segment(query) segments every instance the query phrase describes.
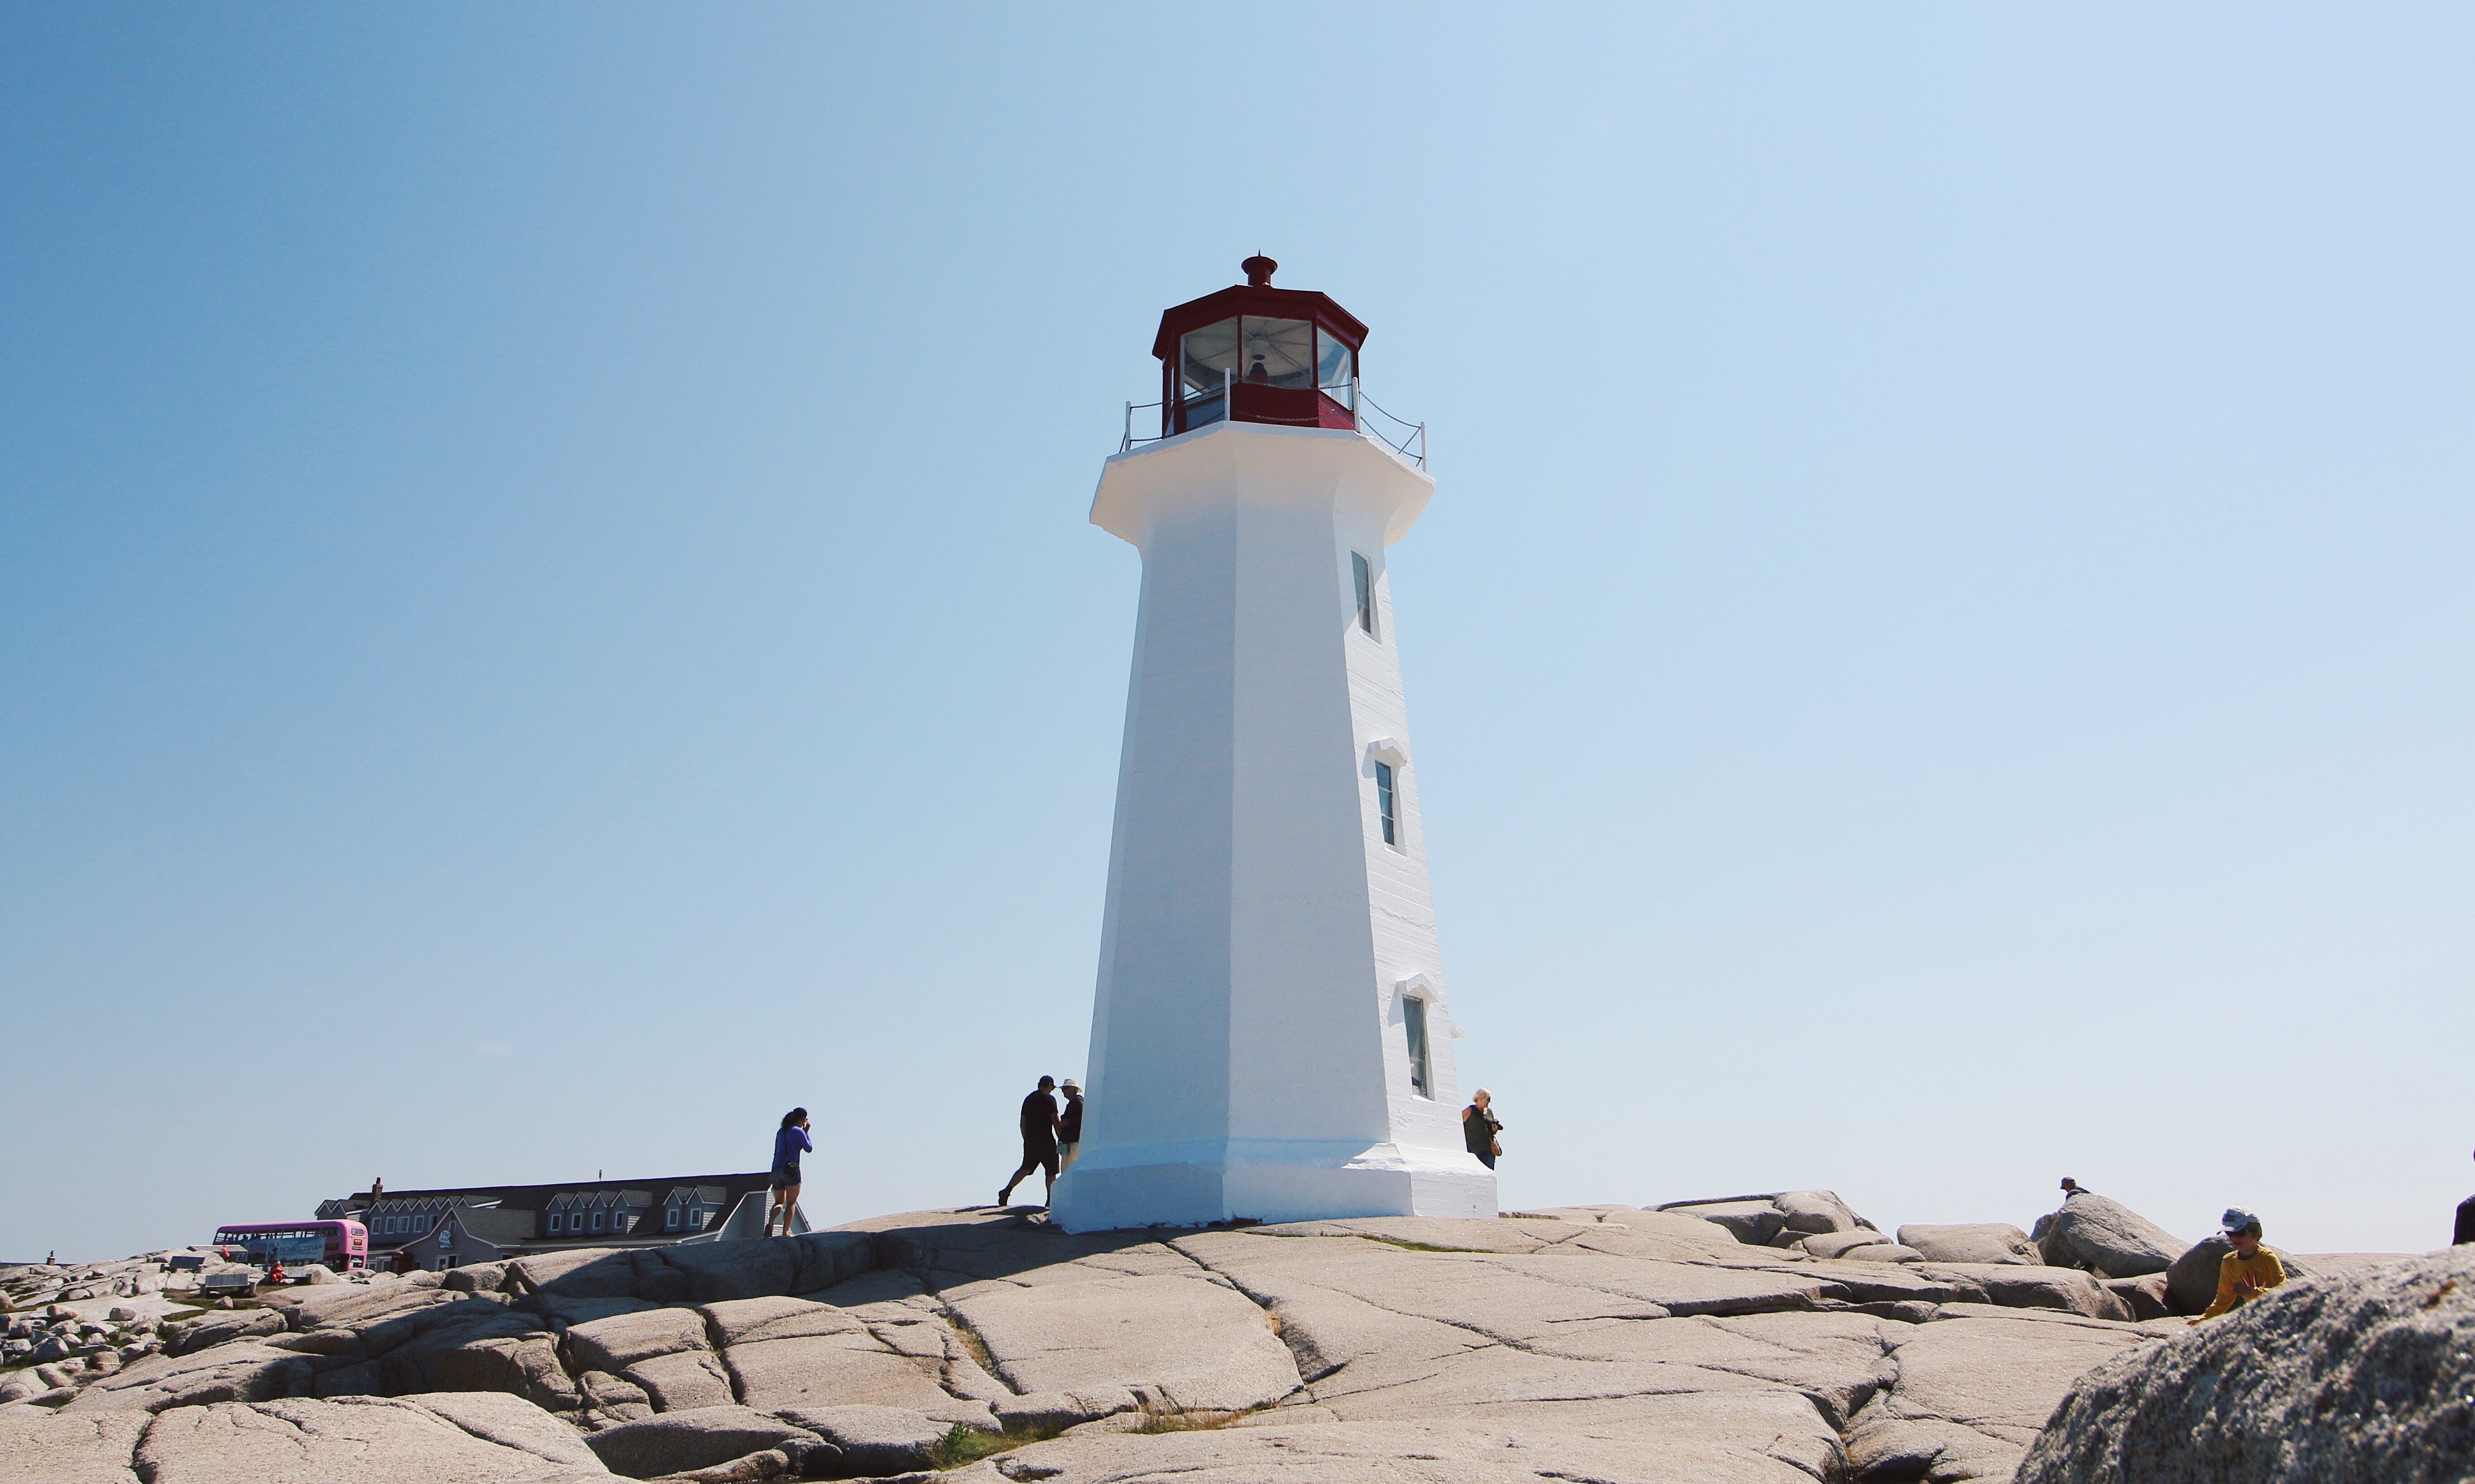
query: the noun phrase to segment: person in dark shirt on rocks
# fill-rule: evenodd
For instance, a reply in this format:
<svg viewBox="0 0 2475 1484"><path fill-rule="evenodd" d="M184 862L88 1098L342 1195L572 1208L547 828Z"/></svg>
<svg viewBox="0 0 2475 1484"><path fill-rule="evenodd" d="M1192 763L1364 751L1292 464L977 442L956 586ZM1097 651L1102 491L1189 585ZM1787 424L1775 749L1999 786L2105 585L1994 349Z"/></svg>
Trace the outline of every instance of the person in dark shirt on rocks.
<svg viewBox="0 0 2475 1484"><path fill-rule="evenodd" d="M1061 1083L1061 1090L1066 1099L1066 1107L1059 1124L1060 1156L1060 1174L1070 1168L1078 1153L1084 1110L1083 1091L1077 1080L1069 1078Z"/></svg>
<svg viewBox="0 0 2475 1484"><path fill-rule="evenodd" d="M814 1150L807 1131L812 1127L806 1108L797 1107L785 1115L777 1131L770 1181L772 1200L768 1212L764 1235L770 1238L773 1233L776 1214L780 1219L781 1235L792 1236L801 1180L800 1156Z"/></svg>
<svg viewBox="0 0 2475 1484"><path fill-rule="evenodd" d="M2475 1243L2475 1197L2470 1197L2457 1205L2453 1245L2462 1245Z"/></svg>
<svg viewBox="0 0 2475 1484"><path fill-rule="evenodd" d="M1001 1208L1009 1204L1012 1190L1035 1169L1043 1170L1047 1193L1051 1193L1060 1169L1057 1132L1062 1122L1053 1096L1055 1079L1042 1075L1036 1090L1023 1100L1019 1119L1023 1147L1022 1163L1000 1189L996 1203Z"/></svg>
<svg viewBox="0 0 2475 1484"><path fill-rule="evenodd" d="M1462 1114L1466 1149L1488 1168L1493 1169L1501 1153L1499 1134L1504 1125L1491 1113L1491 1093L1482 1086L1473 1095L1473 1102Z"/></svg>

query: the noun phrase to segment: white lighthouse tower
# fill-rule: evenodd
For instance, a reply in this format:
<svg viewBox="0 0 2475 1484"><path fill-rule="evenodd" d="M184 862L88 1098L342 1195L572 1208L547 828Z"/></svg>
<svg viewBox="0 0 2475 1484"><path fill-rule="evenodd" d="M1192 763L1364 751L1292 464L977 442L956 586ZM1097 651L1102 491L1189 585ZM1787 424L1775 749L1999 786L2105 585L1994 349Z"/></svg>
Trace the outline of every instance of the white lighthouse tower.
<svg viewBox="0 0 2475 1484"><path fill-rule="evenodd" d="M1359 430L1358 358L1367 328L1324 294L1270 287L1271 259L1245 262L1248 281L1167 310L1153 349L1164 364L1162 436L1107 461L1090 519L1140 550L1143 565L1078 1159L1056 1185L1052 1218L1068 1230L1374 1215L1493 1217L1495 1175L1466 1151L1418 804L1419 787L1388 597L1386 549L1406 536L1434 489L1422 462Z"/></svg>

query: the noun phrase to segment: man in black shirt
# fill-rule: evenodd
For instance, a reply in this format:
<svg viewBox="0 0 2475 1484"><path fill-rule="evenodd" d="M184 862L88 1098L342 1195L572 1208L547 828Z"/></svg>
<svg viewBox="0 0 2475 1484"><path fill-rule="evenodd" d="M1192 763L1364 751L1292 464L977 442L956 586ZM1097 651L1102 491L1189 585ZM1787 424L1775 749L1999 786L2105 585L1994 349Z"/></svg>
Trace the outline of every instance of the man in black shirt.
<svg viewBox="0 0 2475 1484"><path fill-rule="evenodd" d="M1041 1076L1037 1089L1023 1100L1019 1120L1023 1145L1023 1162L1000 1190L996 1204L1001 1207L1008 1204L1012 1190L1036 1168L1043 1170L1047 1190L1051 1193L1060 1169L1057 1133L1061 1122L1052 1093L1056 1084L1053 1077Z"/></svg>

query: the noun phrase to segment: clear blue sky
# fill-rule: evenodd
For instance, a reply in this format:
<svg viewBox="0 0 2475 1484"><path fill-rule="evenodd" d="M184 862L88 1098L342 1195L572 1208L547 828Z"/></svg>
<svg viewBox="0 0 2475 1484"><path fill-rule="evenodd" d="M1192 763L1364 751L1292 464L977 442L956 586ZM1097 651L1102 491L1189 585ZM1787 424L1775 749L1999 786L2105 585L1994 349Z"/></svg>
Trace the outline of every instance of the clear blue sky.
<svg viewBox="0 0 2475 1484"><path fill-rule="evenodd" d="M790 1104L821 1113L808 1202L821 1220L985 1200L1013 1162L1012 1107L1036 1075L1082 1069L1139 564L1085 516L1163 307L1227 283L1259 248L1367 321L1369 391L1432 428L1440 492L1391 565L1463 1077L1499 1093L1507 1204L1664 1200L1826 1183L1878 1222L2033 1219L2066 1172L2193 1237L2237 1201L2298 1251L2430 1248L2475 1181L2475 20L2465 9L1740 7L1537 13L1354 6L1058 12L797 7L80 7L12 3L0 33L0 1256L124 1253L358 1188L758 1169Z"/></svg>

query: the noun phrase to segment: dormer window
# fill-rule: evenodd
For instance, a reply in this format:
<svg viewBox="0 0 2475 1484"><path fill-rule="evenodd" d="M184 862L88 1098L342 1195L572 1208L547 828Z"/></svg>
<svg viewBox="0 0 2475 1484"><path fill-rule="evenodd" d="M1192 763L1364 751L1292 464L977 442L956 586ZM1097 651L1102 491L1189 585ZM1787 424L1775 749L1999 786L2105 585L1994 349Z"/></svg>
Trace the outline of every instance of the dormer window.
<svg viewBox="0 0 2475 1484"><path fill-rule="evenodd" d="M674 1205L666 1210L665 1230L678 1230L680 1225L681 1211Z"/></svg>

